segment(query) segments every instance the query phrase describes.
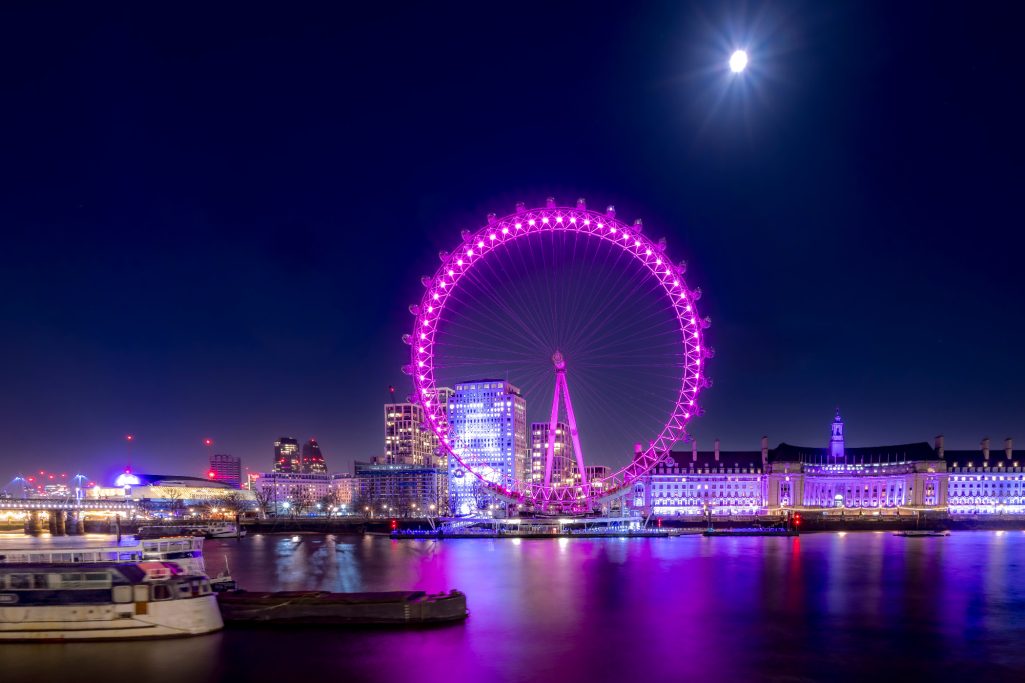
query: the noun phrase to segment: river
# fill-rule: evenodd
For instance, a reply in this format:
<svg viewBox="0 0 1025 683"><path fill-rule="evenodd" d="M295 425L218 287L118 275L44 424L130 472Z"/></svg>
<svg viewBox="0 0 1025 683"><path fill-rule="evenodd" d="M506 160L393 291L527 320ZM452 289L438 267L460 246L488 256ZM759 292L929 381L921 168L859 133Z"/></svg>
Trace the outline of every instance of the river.
<svg viewBox="0 0 1025 683"><path fill-rule="evenodd" d="M0 672L4 681L354 681L481 682L524 681L664 683L679 681L950 681L1025 680L1025 532L960 532L946 538L903 538L880 532L808 534L799 538L706 538L393 541L383 537L259 534L240 540L208 540L205 551L210 572L220 571L226 557L236 578L245 589L319 589L342 591L458 588L467 594L471 616L465 623L421 630L333 630L329 628L231 629L210 636L154 642L0 646Z"/></svg>

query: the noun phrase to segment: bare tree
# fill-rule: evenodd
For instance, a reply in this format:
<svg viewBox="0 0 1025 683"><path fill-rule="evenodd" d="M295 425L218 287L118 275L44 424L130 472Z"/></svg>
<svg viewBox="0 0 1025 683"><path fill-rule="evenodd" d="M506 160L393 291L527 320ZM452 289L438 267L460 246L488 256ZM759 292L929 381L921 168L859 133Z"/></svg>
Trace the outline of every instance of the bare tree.
<svg viewBox="0 0 1025 683"><path fill-rule="evenodd" d="M245 497L240 491L231 491L219 499L220 506L224 508L226 512L233 515L237 519L250 510L252 506L250 500Z"/></svg>
<svg viewBox="0 0 1025 683"><path fill-rule="evenodd" d="M300 516L311 508L314 504L314 496L308 487L304 486L297 486L292 489L289 498L289 509L290 515L294 518Z"/></svg>
<svg viewBox="0 0 1025 683"><path fill-rule="evenodd" d="M180 517L184 508L184 491L176 487L165 487L165 497L168 509L175 518Z"/></svg>
<svg viewBox="0 0 1025 683"><path fill-rule="evenodd" d="M258 488L253 491L256 499L257 507L261 517L266 517L271 507L273 501L270 490L263 488Z"/></svg>

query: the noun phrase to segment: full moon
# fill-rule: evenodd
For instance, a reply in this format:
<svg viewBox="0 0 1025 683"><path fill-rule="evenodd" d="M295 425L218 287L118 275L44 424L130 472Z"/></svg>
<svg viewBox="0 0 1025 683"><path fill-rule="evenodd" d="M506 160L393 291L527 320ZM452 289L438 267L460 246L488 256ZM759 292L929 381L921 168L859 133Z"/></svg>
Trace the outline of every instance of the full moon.
<svg viewBox="0 0 1025 683"><path fill-rule="evenodd" d="M730 70L734 73L739 73L745 70L748 63L748 54L743 50L737 50L730 56L729 63Z"/></svg>

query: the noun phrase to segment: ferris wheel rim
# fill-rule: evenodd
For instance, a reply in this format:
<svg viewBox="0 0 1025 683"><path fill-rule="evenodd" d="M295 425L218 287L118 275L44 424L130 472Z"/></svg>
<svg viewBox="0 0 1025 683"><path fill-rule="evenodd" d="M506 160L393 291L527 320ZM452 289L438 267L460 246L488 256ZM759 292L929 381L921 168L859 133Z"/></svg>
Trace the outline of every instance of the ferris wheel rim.
<svg viewBox="0 0 1025 683"><path fill-rule="evenodd" d="M622 491L664 459L675 444L685 440L687 423L700 413L697 397L706 384L703 361L713 355L703 343L703 331L710 321L699 316L696 304L701 290L690 290L684 278L685 264L673 264L665 254L665 240L653 241L645 234L639 221L631 226L616 218L613 207L604 213L587 209L580 201L576 207L557 206L550 200L545 208L527 209L519 204L515 213L499 218L489 214L488 224L473 232L464 230L459 248L452 253L440 252L442 264L432 277L423 278L425 291L420 304L409 307L415 318L413 334L403 337L411 346L410 363L402 369L412 376L414 389L411 399L423 409L428 428L437 436L440 449L499 495L512 499L548 503L592 502ZM463 278L490 254L500 247L531 235L560 232L580 234L607 242L635 258L660 285L671 305L681 336L684 360L678 393L666 423L630 463L583 486L556 487L528 482L514 481L513 487L496 486L488 478L489 473L467 464L451 443L449 423L442 412L435 379L434 363L436 340L445 306Z"/></svg>

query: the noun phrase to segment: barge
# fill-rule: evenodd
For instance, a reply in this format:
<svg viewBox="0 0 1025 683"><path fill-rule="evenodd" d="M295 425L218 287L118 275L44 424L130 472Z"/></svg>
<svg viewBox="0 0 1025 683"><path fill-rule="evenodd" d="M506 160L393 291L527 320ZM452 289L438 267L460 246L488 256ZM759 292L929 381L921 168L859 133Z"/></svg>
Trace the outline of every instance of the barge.
<svg viewBox="0 0 1025 683"><path fill-rule="evenodd" d="M253 592L245 591L234 591L219 593L217 599L224 622L231 624L242 623L259 624L408 625L425 625L465 620L468 615L465 595L459 591L453 590L448 593L428 594L422 591L406 591L363 593L334 593L322 591Z"/></svg>
<svg viewBox="0 0 1025 683"><path fill-rule="evenodd" d="M706 529L701 535L708 537L782 537L792 537L799 536L799 531L796 529L772 528L738 528L734 529Z"/></svg>

